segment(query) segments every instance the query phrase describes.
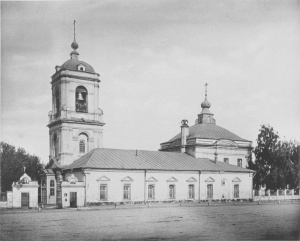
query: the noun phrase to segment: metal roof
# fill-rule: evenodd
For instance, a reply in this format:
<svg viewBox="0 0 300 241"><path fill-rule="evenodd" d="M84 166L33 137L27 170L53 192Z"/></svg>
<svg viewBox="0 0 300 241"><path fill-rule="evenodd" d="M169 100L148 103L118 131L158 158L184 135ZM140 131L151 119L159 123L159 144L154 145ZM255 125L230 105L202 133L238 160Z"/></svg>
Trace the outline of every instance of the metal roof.
<svg viewBox="0 0 300 241"><path fill-rule="evenodd" d="M70 165L63 168L64 169L86 168L109 169L143 170L161 170L184 171L212 171L245 172L254 172L251 170L228 164L221 162L214 162L206 158L196 158L184 153L166 152L156 151L134 150L111 149L103 148L98 148L91 151L74 162Z"/></svg>
<svg viewBox="0 0 300 241"><path fill-rule="evenodd" d="M189 128L189 134L187 138L187 139L192 138L213 139L217 140L224 139L235 141L249 141L242 138L231 132L226 129L211 123L209 124L204 123L200 124L196 124L190 127ZM181 139L181 132L174 137L167 142L171 142L178 139Z"/></svg>
<svg viewBox="0 0 300 241"><path fill-rule="evenodd" d="M73 70L78 71L77 67L79 64L83 64L85 67L85 72L95 73L95 72L92 66L87 63L83 61L81 61L74 59L70 59L65 62L65 63L61 65L61 68L69 70Z"/></svg>

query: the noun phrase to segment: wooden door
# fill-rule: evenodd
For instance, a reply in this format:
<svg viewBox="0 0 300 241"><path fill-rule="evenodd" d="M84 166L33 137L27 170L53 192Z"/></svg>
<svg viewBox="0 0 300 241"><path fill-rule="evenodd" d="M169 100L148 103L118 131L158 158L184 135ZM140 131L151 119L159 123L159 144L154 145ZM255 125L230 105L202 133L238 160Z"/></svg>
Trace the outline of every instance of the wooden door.
<svg viewBox="0 0 300 241"><path fill-rule="evenodd" d="M21 207L29 207L29 193L21 193Z"/></svg>
<svg viewBox="0 0 300 241"><path fill-rule="evenodd" d="M77 207L77 192L70 192L70 206L73 207Z"/></svg>

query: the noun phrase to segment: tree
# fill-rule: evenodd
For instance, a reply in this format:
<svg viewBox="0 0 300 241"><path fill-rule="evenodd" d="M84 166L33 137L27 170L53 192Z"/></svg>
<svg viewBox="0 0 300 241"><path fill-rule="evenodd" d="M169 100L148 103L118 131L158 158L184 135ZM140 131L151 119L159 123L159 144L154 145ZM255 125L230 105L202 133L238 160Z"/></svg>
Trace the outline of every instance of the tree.
<svg viewBox="0 0 300 241"><path fill-rule="evenodd" d="M274 131L273 127L266 125L262 125L257 140L257 145L254 149L253 152L255 156L255 162L249 161L249 168L256 171L254 178L254 187L258 188L262 185L266 185L266 189L276 189L289 187L290 188L295 188L299 186L299 162L300 158L299 147L299 143L295 141L280 141L278 133Z"/></svg>
<svg viewBox="0 0 300 241"><path fill-rule="evenodd" d="M43 169L43 166L40 161L40 158L34 155L30 155L22 148L18 148L17 151L14 146L4 142L0 143L1 167L1 175L2 193L11 190L12 183L18 181L21 176L23 175L24 171L24 166L26 169L26 173L30 176L32 180L40 181L40 174Z"/></svg>

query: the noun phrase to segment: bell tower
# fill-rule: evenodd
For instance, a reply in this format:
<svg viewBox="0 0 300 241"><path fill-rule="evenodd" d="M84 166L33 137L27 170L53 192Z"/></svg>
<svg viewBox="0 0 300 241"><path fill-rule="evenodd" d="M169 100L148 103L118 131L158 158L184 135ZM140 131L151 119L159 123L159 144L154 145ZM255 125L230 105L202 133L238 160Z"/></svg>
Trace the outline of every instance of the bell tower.
<svg viewBox="0 0 300 241"><path fill-rule="evenodd" d="M60 66L55 67L55 72L52 76L51 87L52 85L52 111L49 112L49 133L50 151L49 158L57 161L60 166L68 165L83 155L95 148L103 148L103 112L99 107L99 91L100 75L94 71L93 67L87 63L79 60L78 45L76 41L75 26L74 20L74 40L71 46L73 50L70 54L70 59Z"/></svg>

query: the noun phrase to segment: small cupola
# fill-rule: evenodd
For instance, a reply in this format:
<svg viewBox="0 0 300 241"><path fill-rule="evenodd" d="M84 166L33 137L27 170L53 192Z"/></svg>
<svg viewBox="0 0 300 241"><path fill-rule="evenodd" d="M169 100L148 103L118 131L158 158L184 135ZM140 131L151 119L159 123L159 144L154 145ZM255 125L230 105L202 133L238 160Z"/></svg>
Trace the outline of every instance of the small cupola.
<svg viewBox="0 0 300 241"><path fill-rule="evenodd" d="M198 115L198 119L196 120L196 124L216 124L216 122L214 118L213 117L214 114L211 113L209 108L211 107L211 103L207 100L207 88L208 84L206 82L205 87L206 87L205 92L205 99L201 104L202 110L200 114Z"/></svg>
<svg viewBox="0 0 300 241"><path fill-rule="evenodd" d="M75 35L76 37L75 29L75 25L76 21L74 19L74 39L71 45L71 48L74 50L70 53L71 59L78 60L79 52L78 54L77 50L79 46L77 42L76 41Z"/></svg>
<svg viewBox="0 0 300 241"><path fill-rule="evenodd" d="M30 184L28 183L32 181L30 177L30 176L27 175L25 171L25 165L24 167L24 173L20 178L18 183L23 184Z"/></svg>

